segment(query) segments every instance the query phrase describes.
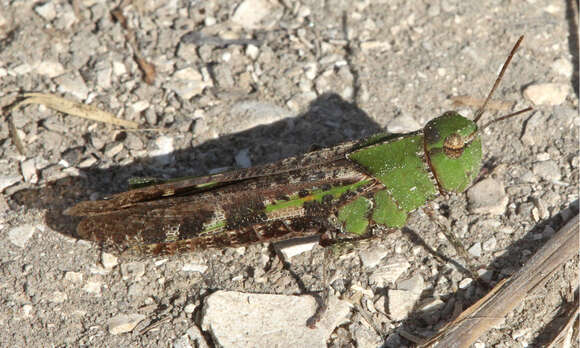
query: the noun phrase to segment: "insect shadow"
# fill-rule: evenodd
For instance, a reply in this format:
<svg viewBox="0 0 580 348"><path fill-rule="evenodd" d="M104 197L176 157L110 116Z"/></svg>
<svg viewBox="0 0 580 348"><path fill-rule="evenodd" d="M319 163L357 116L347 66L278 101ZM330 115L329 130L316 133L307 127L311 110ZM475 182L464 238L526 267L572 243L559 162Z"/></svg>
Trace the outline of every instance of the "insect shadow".
<svg viewBox="0 0 580 348"><path fill-rule="evenodd" d="M354 104L346 101L336 94L331 93L322 95L310 103L306 111L295 117L284 119L268 125L262 125L237 133L225 135L173 153L157 157L140 158L128 165L110 167L106 169L90 168L81 170L81 176L70 176L48 183L43 187L22 190L14 193L11 197L14 204L33 209L46 209L45 222L52 230L77 239L76 227L80 219L62 214L64 210L81 201L89 199L94 194L103 197L127 190L127 180L133 177L162 177L166 178L207 175L210 170L218 168L228 168L235 169L235 156L243 149L248 149L254 165L260 165L321 148L333 146L343 142L363 138L381 130L380 126L363 111ZM159 163L166 163L161 169Z"/></svg>

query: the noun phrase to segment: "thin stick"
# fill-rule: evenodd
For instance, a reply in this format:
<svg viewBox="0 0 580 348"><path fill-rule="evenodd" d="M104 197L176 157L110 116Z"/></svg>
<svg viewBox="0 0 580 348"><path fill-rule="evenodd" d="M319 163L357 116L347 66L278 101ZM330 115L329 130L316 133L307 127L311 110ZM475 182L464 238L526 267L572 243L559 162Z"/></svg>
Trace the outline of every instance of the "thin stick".
<svg viewBox="0 0 580 348"><path fill-rule="evenodd" d="M485 110L485 108L492 96L499 84L508 66L516 51L520 45L524 37L522 34L512 49L501 70L496 80L485 101L481 107L475 113L474 121L476 124L483 114Z"/></svg>

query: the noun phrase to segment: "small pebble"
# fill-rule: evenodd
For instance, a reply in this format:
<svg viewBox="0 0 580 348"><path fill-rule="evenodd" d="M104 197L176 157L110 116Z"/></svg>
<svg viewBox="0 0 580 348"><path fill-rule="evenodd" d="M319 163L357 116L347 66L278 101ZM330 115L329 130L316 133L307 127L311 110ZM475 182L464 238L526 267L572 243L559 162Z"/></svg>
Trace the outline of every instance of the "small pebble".
<svg viewBox="0 0 580 348"><path fill-rule="evenodd" d="M102 282L98 281L87 281L87 282L83 288L84 291L88 293L93 294L97 296L101 296L101 292Z"/></svg>
<svg viewBox="0 0 580 348"><path fill-rule="evenodd" d="M472 284L473 280L472 278L465 278L460 281L459 286L460 289L465 289L469 287Z"/></svg>
<svg viewBox="0 0 580 348"><path fill-rule="evenodd" d="M71 282L78 283L82 282L83 276L84 275L80 272L77 272L69 271L65 273L64 278L66 280Z"/></svg>
<svg viewBox="0 0 580 348"><path fill-rule="evenodd" d="M63 292L59 291L55 291L50 294L49 301L50 302L58 304L65 302L68 298L67 294Z"/></svg>
<svg viewBox="0 0 580 348"><path fill-rule="evenodd" d="M566 77L566 78L570 78L572 75L573 71L573 67L572 63L568 60L563 58L559 58L553 62L551 68L556 72Z"/></svg>
<svg viewBox="0 0 580 348"><path fill-rule="evenodd" d="M409 116L405 115L400 115L389 122L386 126L387 131L394 134L397 133L406 133L414 131L420 129L419 123L413 118Z"/></svg>
<svg viewBox="0 0 580 348"><path fill-rule="evenodd" d="M145 264L142 262L128 262L130 263L125 263L121 264L121 273L124 279L139 280L145 273Z"/></svg>
<svg viewBox="0 0 580 348"><path fill-rule="evenodd" d="M124 144L120 142L116 142L118 143L113 143L106 146L108 148L105 150L105 154L108 158L112 158L118 154L123 150L124 146Z"/></svg>
<svg viewBox="0 0 580 348"><path fill-rule="evenodd" d="M181 270L184 272L193 272L204 273L208 268L209 267L205 264L195 263L188 263L184 265Z"/></svg>
<svg viewBox="0 0 580 348"><path fill-rule="evenodd" d="M25 247L28 241L33 235L36 230L36 226L29 224L25 225L21 225L9 230L8 234L8 238L11 243L21 248Z"/></svg>
<svg viewBox="0 0 580 348"><path fill-rule="evenodd" d="M21 162L21 168L22 174L26 182L28 182L34 184L38 182L38 176L36 167L35 162L36 161L32 158Z"/></svg>
<svg viewBox="0 0 580 348"><path fill-rule="evenodd" d="M420 294L417 294L410 291L400 290L394 290L390 289L387 293L388 301L388 308L391 319L395 321L401 321L407 318L409 314L414 307L416 302L419 298Z"/></svg>
<svg viewBox="0 0 580 348"><path fill-rule="evenodd" d="M524 96L536 105L548 105L553 106L562 104L565 100L568 94L570 89L569 85L565 84L553 83L545 83L543 84L531 85L524 90Z"/></svg>
<svg viewBox="0 0 580 348"><path fill-rule="evenodd" d="M248 30L260 28L261 27L261 23L267 16L273 12L275 6L273 2L269 2L265 0L245 0L240 4L239 4L231 18L232 22L239 25Z"/></svg>
<svg viewBox="0 0 580 348"><path fill-rule="evenodd" d="M481 181L469 189L467 195L469 203L469 208L471 212L478 214L485 214L500 215L504 213L509 200L505 192L504 186L501 182L491 178L489 178Z"/></svg>
<svg viewBox="0 0 580 348"><path fill-rule="evenodd" d="M405 290L415 294L419 294L419 295L423 292L425 285L424 279L423 279L421 275L417 275L405 280L397 283L397 289L401 290Z"/></svg>
<svg viewBox="0 0 580 348"><path fill-rule="evenodd" d="M150 152L150 156L153 157L158 164L165 165L170 164L173 160L174 145L174 141L173 137L165 136L160 136L155 139L155 145L158 148Z"/></svg>
<svg viewBox="0 0 580 348"><path fill-rule="evenodd" d="M19 182L21 178L20 176L0 176L0 191L1 193L4 189L9 187Z"/></svg>
<svg viewBox="0 0 580 348"><path fill-rule="evenodd" d="M533 173L538 176L545 180L550 181L555 181L560 180L561 176L560 169L558 165L555 161L551 160L546 160L548 161L536 162L534 163L532 169Z"/></svg>
<svg viewBox="0 0 580 348"><path fill-rule="evenodd" d="M105 252L104 251L101 255L101 262L103 266L107 269L111 269L117 265L118 263L118 259L115 255Z"/></svg>
<svg viewBox="0 0 580 348"><path fill-rule="evenodd" d="M369 268L376 267L381 260L387 255L389 251L385 249L381 248L372 248L361 251L359 254L363 266Z"/></svg>
<svg viewBox="0 0 580 348"><path fill-rule="evenodd" d="M57 61L41 61L37 67L36 68L36 72L42 75L44 75L50 78L53 78L58 76L64 73L65 71L64 67Z"/></svg>
<svg viewBox="0 0 580 348"><path fill-rule="evenodd" d="M249 149L246 148L241 150L236 154L235 159L237 166L241 168L249 168L253 165L252 164L249 154Z"/></svg>
<svg viewBox="0 0 580 348"><path fill-rule="evenodd" d="M396 258L394 259L390 259L387 264L377 269L371 274L369 278L369 282L378 286L383 287L393 283L403 274L407 271L411 264L403 258Z"/></svg>
<svg viewBox="0 0 580 348"><path fill-rule="evenodd" d="M250 44L246 47L246 49L245 54L253 60L256 60L258 57L260 52L258 47L254 45Z"/></svg>
<svg viewBox="0 0 580 348"><path fill-rule="evenodd" d="M133 313L135 314L120 314L113 317L109 320L108 324L109 332L113 335L115 335L132 331L139 322L140 322L147 317L141 314Z"/></svg>
<svg viewBox="0 0 580 348"><path fill-rule="evenodd" d="M284 258L288 260L295 256L299 255L305 252L312 250L315 246L319 244L319 237L315 237L307 238L296 240L292 240L282 241L275 243L275 247L277 248L284 257Z"/></svg>
<svg viewBox="0 0 580 348"><path fill-rule="evenodd" d="M86 85L83 79L79 73L75 71L70 73L58 76L54 80L58 86L59 91L65 93L69 93L77 98L81 100L86 100L90 91Z"/></svg>
<svg viewBox="0 0 580 348"><path fill-rule="evenodd" d="M39 16L48 21L51 21L56 18L57 14L57 9L56 11L55 3L51 1L47 2L46 2L34 7L34 10Z"/></svg>
<svg viewBox="0 0 580 348"><path fill-rule="evenodd" d="M178 95L184 99L188 100L194 96L201 94L206 87L211 86L211 82L205 82L200 72L190 67L189 67L179 70L174 73L170 82L168 83L167 87L175 91Z"/></svg>
<svg viewBox="0 0 580 348"><path fill-rule="evenodd" d="M382 51L387 51L391 49L391 44L387 41L365 41L360 44L361 50L364 52L375 51L384 52Z"/></svg>
<svg viewBox="0 0 580 348"><path fill-rule="evenodd" d="M27 317L31 316L31 313L34 308L33 306L29 304L26 304L22 306L22 310L23 316Z"/></svg>
<svg viewBox="0 0 580 348"><path fill-rule="evenodd" d="M482 250L481 243L478 242L468 249L468 253L475 257L480 257L481 255Z"/></svg>
<svg viewBox="0 0 580 348"><path fill-rule="evenodd" d="M483 243L482 247L484 251L494 251L496 247L497 243L497 241L495 237L491 237Z"/></svg>

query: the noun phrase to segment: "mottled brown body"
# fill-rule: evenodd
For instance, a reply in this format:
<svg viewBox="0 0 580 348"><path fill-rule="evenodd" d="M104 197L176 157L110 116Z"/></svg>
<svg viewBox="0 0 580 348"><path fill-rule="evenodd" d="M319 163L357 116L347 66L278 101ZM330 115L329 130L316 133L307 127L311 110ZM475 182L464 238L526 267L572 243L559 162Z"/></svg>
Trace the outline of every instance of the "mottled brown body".
<svg viewBox="0 0 580 348"><path fill-rule="evenodd" d="M66 214L86 217L78 225L78 233L81 238L98 242L107 249L129 254L168 254L217 247L234 247L263 242L269 242L324 233L329 229L337 229L333 222L337 209L346 202L383 186L344 156L358 145L352 141L330 149L326 149L283 160L277 163L248 169L150 186L115 195L108 200L83 202L68 210ZM358 185L337 195L324 195L321 200L310 199L313 192L342 188L350 185ZM300 205L283 207L283 203L297 196L304 202ZM267 206L271 206L275 201L282 207L268 211Z"/></svg>

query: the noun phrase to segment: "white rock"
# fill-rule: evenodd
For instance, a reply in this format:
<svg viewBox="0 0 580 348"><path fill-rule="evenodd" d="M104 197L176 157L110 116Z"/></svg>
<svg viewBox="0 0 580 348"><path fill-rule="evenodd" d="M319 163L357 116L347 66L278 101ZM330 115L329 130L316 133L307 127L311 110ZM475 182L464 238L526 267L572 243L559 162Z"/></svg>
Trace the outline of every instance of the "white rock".
<svg viewBox="0 0 580 348"><path fill-rule="evenodd" d="M204 18L204 23L205 27L208 27L216 24L217 23L217 19L216 18L211 16L208 16Z"/></svg>
<svg viewBox="0 0 580 348"><path fill-rule="evenodd" d="M24 63L17 66L12 69L12 73L16 75L22 75L27 74L34 70L34 66L27 63Z"/></svg>
<svg viewBox="0 0 580 348"><path fill-rule="evenodd" d="M236 9L230 20L246 29L256 29L261 27L260 22L274 10L273 5L271 2L264 0L244 0Z"/></svg>
<svg viewBox="0 0 580 348"><path fill-rule="evenodd" d="M21 171L25 181L34 184L38 182L38 176L37 172L34 158L32 158L21 162Z"/></svg>
<svg viewBox="0 0 580 348"><path fill-rule="evenodd" d="M119 61L114 61L113 64L113 72L116 76L120 76L126 74L127 72L127 70L125 64Z"/></svg>
<svg viewBox="0 0 580 348"><path fill-rule="evenodd" d="M84 275L80 272L69 271L65 273L64 278L66 280L71 282L78 283L82 282L83 276Z"/></svg>
<svg viewBox="0 0 580 348"><path fill-rule="evenodd" d="M96 83L98 87L102 89L106 89L111 88L112 84L112 76L113 70L109 62L104 62L100 64L99 64L97 69L96 72Z"/></svg>
<svg viewBox="0 0 580 348"><path fill-rule="evenodd" d="M93 166L98 160L95 158L91 156L91 157L81 161L77 166L80 168L88 168Z"/></svg>
<svg viewBox="0 0 580 348"><path fill-rule="evenodd" d="M316 62L313 62L309 63L304 66L305 76L308 80L313 80L316 78L318 71L318 66Z"/></svg>
<svg viewBox="0 0 580 348"><path fill-rule="evenodd" d="M256 60L258 57L260 52L258 47L254 45L250 44L249 44L246 49L245 54L253 60Z"/></svg>
<svg viewBox="0 0 580 348"><path fill-rule="evenodd" d="M215 345L225 347L326 347L326 341L338 325L347 322L351 306L345 301L341 301L333 297L329 298L329 307L313 330L305 325L307 321L315 312L317 305L315 299L309 296L291 296L264 294L255 294L227 291L219 291L207 297L203 304L202 319L202 329L209 332L215 339Z"/></svg>
<svg viewBox="0 0 580 348"><path fill-rule="evenodd" d="M118 259L115 255L105 252L104 251L101 255L101 262L103 266L107 269L111 269L117 265L118 263Z"/></svg>
<svg viewBox="0 0 580 348"><path fill-rule="evenodd" d="M132 313L134 314L120 314L113 317L109 320L108 324L109 332L114 335L115 335L132 331L138 323L147 317L142 314Z"/></svg>
<svg viewBox="0 0 580 348"><path fill-rule="evenodd" d="M148 101L144 100L140 100L132 104L131 106L134 112L139 113L145 110L150 107L150 103Z"/></svg>
<svg viewBox="0 0 580 348"><path fill-rule="evenodd" d="M478 243L474 243L474 245L470 248L468 249L468 253L472 255L472 256L479 257L481 256L482 249L481 247L481 243L477 242Z"/></svg>
<svg viewBox="0 0 580 348"><path fill-rule="evenodd" d="M459 286L460 289L465 289L469 287L472 284L473 280L472 278L465 278L460 281Z"/></svg>
<svg viewBox="0 0 580 348"><path fill-rule="evenodd" d="M182 267L182 271L185 272L193 272L204 273L208 268L209 267L205 264L197 263L187 263Z"/></svg>
<svg viewBox="0 0 580 348"><path fill-rule="evenodd" d="M166 165L171 163L174 159L173 152L174 154L174 138L167 136L159 136L155 141L156 147L158 148L150 152L150 155L155 158L155 161L162 165Z"/></svg>
<svg viewBox="0 0 580 348"><path fill-rule="evenodd" d="M205 88L212 85L211 82L205 82L201 73L192 67L188 67L177 71L173 75L171 80L167 86L168 88L173 90L184 99L189 99L196 95L201 94Z"/></svg>
<svg viewBox="0 0 580 348"><path fill-rule="evenodd" d="M97 296L101 296L101 292L102 282L98 281L87 281L87 282L83 288L84 291L88 293L93 294Z"/></svg>
<svg viewBox="0 0 580 348"><path fill-rule="evenodd" d="M440 310L444 305L445 304L441 299L432 297L428 298L421 301L420 310L420 311L427 312L432 312L438 310Z"/></svg>
<svg viewBox="0 0 580 348"><path fill-rule="evenodd" d="M52 21L57 15L56 7L55 6L55 2L51 1L49 1L34 7L34 10L39 16L48 21Z"/></svg>
<svg viewBox="0 0 580 348"><path fill-rule="evenodd" d="M25 247L28 241L33 235L36 229L36 226L30 224L18 226L12 229L8 233L8 238L11 243L21 248Z"/></svg>
<svg viewBox="0 0 580 348"><path fill-rule="evenodd" d="M64 73L65 71L64 67L57 61L52 61L49 60L45 61L41 61L36 67L36 72L42 75L44 75L50 78L53 78L58 76Z"/></svg>
<svg viewBox="0 0 580 348"><path fill-rule="evenodd" d="M552 160L547 160L549 161L535 162L533 165L532 170L535 175L539 176L545 180L550 181L555 181L560 180L561 176L560 169L557 163Z"/></svg>
<svg viewBox="0 0 580 348"><path fill-rule="evenodd" d="M396 259L389 260L387 264L374 272L370 275L369 280L370 283L382 287L395 282L401 275L407 271L411 264L403 258L394 258Z"/></svg>
<svg viewBox="0 0 580 348"><path fill-rule="evenodd" d="M551 158L549 153L543 152L545 153L538 153L536 157L537 161L546 161L551 159L549 158Z"/></svg>
<svg viewBox="0 0 580 348"><path fill-rule="evenodd" d="M319 244L319 236L311 236L313 237L294 239L288 240L275 243L275 246L280 252L286 260L288 260L295 256L299 255L305 252L312 250L315 246Z"/></svg>
<svg viewBox="0 0 580 348"><path fill-rule="evenodd" d="M405 133L414 131L422 127L412 118L406 115L400 115L389 122L386 126L387 131L394 134L399 133Z"/></svg>
<svg viewBox="0 0 580 348"><path fill-rule="evenodd" d="M139 262L135 261L137 262L130 262L121 264L121 273L123 277L123 279L127 279L138 280L144 275L145 271L145 265L143 262Z"/></svg>
<svg viewBox="0 0 580 348"><path fill-rule="evenodd" d="M369 268L374 267L387 255L389 251L383 248L371 248L366 250L362 250L359 254L363 266Z"/></svg>
<svg viewBox="0 0 580 348"><path fill-rule="evenodd" d="M26 304L22 306L22 312L24 317L28 317L31 316L31 313L34 308L33 306L29 304Z"/></svg>
<svg viewBox="0 0 580 348"><path fill-rule="evenodd" d="M387 41L365 41L367 42L362 42L360 45L362 51L368 53L368 51L375 50L381 52L386 51L391 49L391 44Z"/></svg>
<svg viewBox="0 0 580 348"><path fill-rule="evenodd" d="M423 291L425 286L424 280L421 275L416 275L408 279L397 283L397 289L402 290L403 290L416 294L420 295Z"/></svg>
<svg viewBox="0 0 580 348"><path fill-rule="evenodd" d="M192 303L188 303L184 308L184 312L190 314L194 312L197 307L197 305Z"/></svg>
<svg viewBox="0 0 580 348"><path fill-rule="evenodd" d="M67 74L61 75L54 79L58 86L58 90L65 93L69 93L81 100L85 100L90 92L84 81L78 72L72 72Z"/></svg>
<svg viewBox="0 0 580 348"><path fill-rule="evenodd" d="M555 15L561 13L562 11L561 7L555 4L551 3L543 9L544 11L553 15Z"/></svg>
<svg viewBox="0 0 580 348"><path fill-rule="evenodd" d="M572 76L573 71L573 67L572 63L568 60L563 58L559 58L553 62L551 68L556 72L568 78Z"/></svg>
<svg viewBox="0 0 580 348"><path fill-rule="evenodd" d="M20 176L0 176L0 192L1 192L6 188L11 186L19 182L21 178Z"/></svg>
<svg viewBox="0 0 580 348"><path fill-rule="evenodd" d="M566 84L556 83L546 83L542 84L531 85L524 90L524 96L536 105L548 105L553 106L562 104L565 100L570 90L570 86Z"/></svg>
<svg viewBox="0 0 580 348"><path fill-rule="evenodd" d="M68 298L68 296L64 293L60 291L55 291L50 294L49 301L50 302L59 304L65 302Z"/></svg>
<svg viewBox="0 0 580 348"><path fill-rule="evenodd" d="M118 154L123 150L124 146L124 144L120 142L116 144L115 144L107 149L105 152L105 154L108 158L112 158Z"/></svg>
<svg viewBox="0 0 580 348"><path fill-rule="evenodd" d="M388 298L388 309L391 319L395 321L400 321L406 319L411 310L414 308L416 301L420 298L417 294L409 291L403 290L394 290L390 289L387 294Z"/></svg>
<svg viewBox="0 0 580 348"><path fill-rule="evenodd" d="M497 241L495 237L492 237L490 238L484 242L482 246L483 250L488 251L488 252L493 251L496 249Z"/></svg>
<svg viewBox="0 0 580 348"><path fill-rule="evenodd" d="M503 185L500 181L489 178L481 181L469 189L467 193L470 211L477 214L485 214L500 215L504 213L509 201Z"/></svg>

